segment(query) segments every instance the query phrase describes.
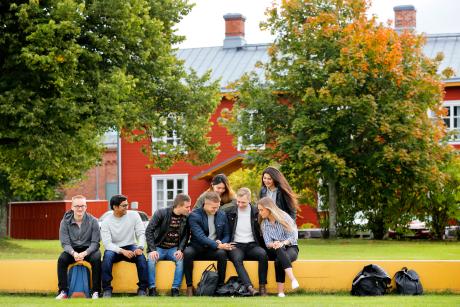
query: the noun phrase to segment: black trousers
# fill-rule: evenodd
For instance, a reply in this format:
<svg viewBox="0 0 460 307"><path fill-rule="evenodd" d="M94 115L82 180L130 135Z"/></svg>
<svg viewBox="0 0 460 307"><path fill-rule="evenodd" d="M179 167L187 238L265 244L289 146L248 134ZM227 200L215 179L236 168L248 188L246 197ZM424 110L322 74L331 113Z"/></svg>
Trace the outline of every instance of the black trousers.
<svg viewBox="0 0 460 307"><path fill-rule="evenodd" d="M258 272L259 284L267 284L268 258L266 251L255 242L250 243L237 243L234 249L228 252L229 257L234 265L238 275L244 285L252 285L250 279L246 270L243 264L243 260L258 260Z"/></svg>
<svg viewBox="0 0 460 307"><path fill-rule="evenodd" d="M285 272L284 270L288 268L292 268L292 263L297 259L299 250L297 245L292 246L284 247L276 249L268 249L268 253L269 259L275 261L275 272L276 282L281 283L285 283Z"/></svg>
<svg viewBox="0 0 460 307"><path fill-rule="evenodd" d="M186 281L187 286L189 287L193 285L193 260L217 260L218 280L218 287L224 284L225 280L227 261L227 256L226 251L221 249L213 250L212 249L194 245L188 245L184 251L184 273Z"/></svg>
<svg viewBox="0 0 460 307"><path fill-rule="evenodd" d="M73 256L66 252L62 252L58 259L57 266L58 280L58 284L59 292L64 290L64 291L68 292L68 266L76 262ZM101 254L99 250L98 250L90 254L83 259L91 264L92 288L93 292L101 292ZM85 248L81 250L75 249L75 251L79 253L87 249Z"/></svg>

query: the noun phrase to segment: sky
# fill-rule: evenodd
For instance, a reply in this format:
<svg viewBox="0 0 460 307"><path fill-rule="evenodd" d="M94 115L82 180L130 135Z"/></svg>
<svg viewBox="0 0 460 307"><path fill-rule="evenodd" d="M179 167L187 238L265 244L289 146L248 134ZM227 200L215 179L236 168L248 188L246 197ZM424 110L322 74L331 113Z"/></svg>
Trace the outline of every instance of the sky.
<svg viewBox="0 0 460 307"><path fill-rule="evenodd" d="M224 37L224 22L223 15L227 13L241 13L246 17L245 30L245 36L246 42L250 44L271 42L273 39L268 32L262 32L259 27L259 23L265 20L264 12L267 7L271 6L272 0L189 0L189 2L196 4L189 15L185 16L183 20L178 25L178 34L186 36L186 40L177 47L182 48L188 48L218 46L222 45ZM380 21L385 23L389 19L393 20L394 16L393 7L400 5L413 5L417 12L417 31L430 34L435 33L460 33L460 0L374 0L370 10L370 14L376 15Z"/></svg>

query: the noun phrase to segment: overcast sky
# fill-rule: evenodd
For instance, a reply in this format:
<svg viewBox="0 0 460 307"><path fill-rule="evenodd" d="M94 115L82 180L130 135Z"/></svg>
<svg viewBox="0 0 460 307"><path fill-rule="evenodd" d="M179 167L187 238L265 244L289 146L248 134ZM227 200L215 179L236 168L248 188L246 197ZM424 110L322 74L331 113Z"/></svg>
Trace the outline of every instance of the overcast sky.
<svg viewBox="0 0 460 307"><path fill-rule="evenodd" d="M191 13L184 18L182 22L178 25L178 34L186 35L186 41L179 45L180 48L191 48L196 47L221 46L224 38L224 22L223 15L227 13L241 13L246 17L245 32L245 36L247 43L265 43L273 41L268 32L262 32L259 28L259 23L265 19L264 13L266 8L271 5L273 0L188 0L196 4ZM385 22L390 19L394 19L393 7L400 5L414 5L417 11L417 31L431 34L434 33L460 33L460 0L374 0L370 13L378 16L380 21Z"/></svg>

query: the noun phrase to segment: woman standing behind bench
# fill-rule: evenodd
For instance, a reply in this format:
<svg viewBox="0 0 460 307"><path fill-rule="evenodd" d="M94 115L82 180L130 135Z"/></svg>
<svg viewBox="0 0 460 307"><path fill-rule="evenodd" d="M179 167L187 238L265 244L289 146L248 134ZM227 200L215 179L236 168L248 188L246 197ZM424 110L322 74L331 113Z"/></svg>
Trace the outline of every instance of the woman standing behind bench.
<svg viewBox="0 0 460 307"><path fill-rule="evenodd" d="M269 259L275 259L275 273L279 297L285 297L284 290L285 275L287 274L291 282L292 289L298 288L299 284L294 275L292 267L292 263L297 259L299 250L297 245L298 235L296 224L290 216L275 205L274 201L269 197L264 197L258 201L259 218L259 222L265 243L268 250Z"/></svg>
<svg viewBox="0 0 460 307"><path fill-rule="evenodd" d="M219 196L221 200L219 209L224 209L233 205L236 205L236 197L234 192L230 186L228 179L225 174L221 173L216 175L212 178L211 185L208 190L201 194L197 200L193 209L202 208L204 203L204 195L208 192L216 192Z"/></svg>
<svg viewBox="0 0 460 307"><path fill-rule="evenodd" d="M290 186L283 174L279 170L274 167L267 167L262 174L262 187L259 195L260 199L267 196L271 198L277 206L279 208L285 212L295 221L296 219L296 211L298 204L297 197Z"/></svg>

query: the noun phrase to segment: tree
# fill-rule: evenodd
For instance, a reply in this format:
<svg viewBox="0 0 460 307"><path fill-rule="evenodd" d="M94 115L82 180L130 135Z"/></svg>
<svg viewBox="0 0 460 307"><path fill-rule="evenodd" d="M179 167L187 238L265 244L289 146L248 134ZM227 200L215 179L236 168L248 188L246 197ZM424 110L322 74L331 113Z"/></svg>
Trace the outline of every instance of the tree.
<svg viewBox="0 0 460 307"><path fill-rule="evenodd" d="M376 213L376 224L381 212L388 212L388 205L398 208L401 203L397 193L408 190L407 204L414 205L412 196L426 194L428 183L442 175L437 163L450 149L440 142L443 135L442 128L434 124L427 116L427 110L439 110L442 102L442 84L436 71L439 58L432 62L422 54L423 37L410 32L399 34L388 26L377 23L375 17L367 18L366 13L369 3L363 0L316 0L310 1L290 0L274 6L267 11L268 21L262 25L277 37L270 51L270 61L262 65L266 72L265 79L261 80L254 75L245 76L237 86L240 94L233 109L234 117L227 122L231 131L237 136L266 144L265 150L256 152L260 161L272 159L279 162L291 175L298 189L303 188L307 178L315 177L318 191L323 192L329 208L329 237L337 236L337 202L347 206L356 205L356 201L364 206L368 213Z"/></svg>
<svg viewBox="0 0 460 307"><path fill-rule="evenodd" d="M173 46L184 38L175 34L174 26L192 7L184 0L68 0L22 1L18 0L0 3L0 177L4 183L1 193L7 199L53 199L57 186L80 177L99 159L101 151L100 136L111 128L121 131L124 137L133 140L145 140L145 150L153 164L165 169L175 161L184 159L196 163L209 163L216 155L216 145L210 145L206 136L210 128L209 119L219 101L217 84L209 81L209 74L199 77L193 72L186 72L181 61L176 58ZM160 138L172 130L181 141L180 146L150 141L155 137Z"/></svg>

